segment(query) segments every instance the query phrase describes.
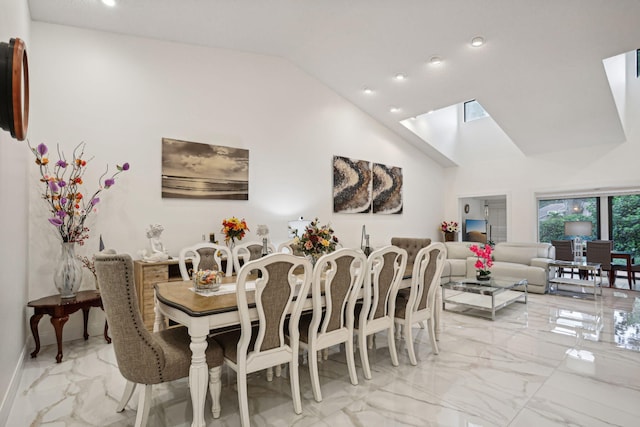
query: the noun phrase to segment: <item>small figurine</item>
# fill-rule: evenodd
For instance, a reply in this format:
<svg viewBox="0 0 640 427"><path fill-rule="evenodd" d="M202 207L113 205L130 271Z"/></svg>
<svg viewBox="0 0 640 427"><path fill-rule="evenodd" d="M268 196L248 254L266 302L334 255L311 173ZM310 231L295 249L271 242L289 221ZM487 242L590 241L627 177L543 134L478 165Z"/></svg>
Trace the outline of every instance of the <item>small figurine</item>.
<svg viewBox="0 0 640 427"><path fill-rule="evenodd" d="M164 227L160 224L153 224L149 226L146 232L149 239L150 245L150 251L144 250L142 254L143 259L148 262L152 262L163 261L169 259L169 256L166 249L162 243L160 239L160 234L164 231Z"/></svg>

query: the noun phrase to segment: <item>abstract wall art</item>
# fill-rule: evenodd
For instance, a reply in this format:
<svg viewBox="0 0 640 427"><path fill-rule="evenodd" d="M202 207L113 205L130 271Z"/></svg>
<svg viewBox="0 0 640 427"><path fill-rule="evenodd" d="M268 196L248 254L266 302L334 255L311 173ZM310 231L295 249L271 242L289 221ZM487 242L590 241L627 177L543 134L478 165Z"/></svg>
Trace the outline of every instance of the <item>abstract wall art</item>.
<svg viewBox="0 0 640 427"><path fill-rule="evenodd" d="M371 164L367 161L351 159L346 157L338 156L333 156L333 199L334 207L333 211L337 213L366 213L371 211L371 201L372 179Z"/></svg>
<svg viewBox="0 0 640 427"><path fill-rule="evenodd" d="M373 163L373 213L384 214L401 214L403 209L402 189L403 183L402 168Z"/></svg>

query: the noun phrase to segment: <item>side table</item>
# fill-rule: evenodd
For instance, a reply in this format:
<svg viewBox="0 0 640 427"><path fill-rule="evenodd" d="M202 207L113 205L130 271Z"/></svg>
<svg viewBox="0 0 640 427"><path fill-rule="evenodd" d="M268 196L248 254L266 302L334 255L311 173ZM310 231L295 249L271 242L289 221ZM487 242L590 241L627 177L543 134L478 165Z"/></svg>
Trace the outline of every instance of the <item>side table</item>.
<svg viewBox="0 0 640 427"><path fill-rule="evenodd" d="M35 350L31 353L31 357L35 358L40 350L40 342L38 330L38 325L41 318L46 314L50 316L50 320L55 330L58 350L56 357L56 362L60 363L63 357L62 348L62 332L64 324L68 321L70 314L82 309L84 321L84 339L87 340L89 336L87 332L88 318L89 311L91 307L99 307L103 309L101 297L98 291L94 290L85 290L77 293L76 297L72 298L62 298L58 295L48 296L28 303L28 306L34 308L34 314L30 319L30 326L36 345ZM111 343L111 339L108 335L108 325L105 319L104 336L107 343Z"/></svg>

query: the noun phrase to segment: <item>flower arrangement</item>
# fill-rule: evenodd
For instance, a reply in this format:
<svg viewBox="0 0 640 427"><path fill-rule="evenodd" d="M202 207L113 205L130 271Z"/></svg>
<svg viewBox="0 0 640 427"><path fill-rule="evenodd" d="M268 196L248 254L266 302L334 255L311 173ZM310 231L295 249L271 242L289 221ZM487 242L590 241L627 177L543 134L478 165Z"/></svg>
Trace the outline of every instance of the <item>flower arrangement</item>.
<svg viewBox="0 0 640 427"><path fill-rule="evenodd" d="M453 221L443 221L440 226L441 231L447 233L457 233L459 230L459 226L457 222Z"/></svg>
<svg viewBox="0 0 640 427"><path fill-rule="evenodd" d="M246 235L246 231L250 231L245 220L243 219L241 220L235 217L232 217L227 219L223 219L222 224L222 231L225 236L225 242L230 242L235 243L235 239L240 240Z"/></svg>
<svg viewBox="0 0 640 427"><path fill-rule="evenodd" d="M317 257L323 254L335 251L338 238L334 235L334 231L329 224L322 226L318 225L319 221L317 217L316 219L306 226L305 231L301 236L295 235L294 240L294 245L298 247L300 251L306 255Z"/></svg>
<svg viewBox="0 0 640 427"><path fill-rule="evenodd" d="M82 192L83 178L88 161L83 159L85 145L84 141L75 147L72 160L68 162L58 146L58 160L51 166L48 156L48 147L41 143L35 148L29 146L36 158L35 162L39 167L43 189L42 198L49 204L51 216L47 221L57 228L63 242L75 242L82 246L85 239L89 238L89 229L85 225L85 221L90 214L97 211L96 205L100 202L99 194L104 190L113 186L117 175L130 169L128 163L116 166L117 172L105 179L108 173L108 167L98 180L98 189L88 197Z"/></svg>
<svg viewBox="0 0 640 427"><path fill-rule="evenodd" d="M490 275L490 269L493 265L492 252L492 247L489 245L484 245L481 247L477 245L473 245L468 248L477 256L477 260L474 266L476 269L479 277L486 277Z"/></svg>

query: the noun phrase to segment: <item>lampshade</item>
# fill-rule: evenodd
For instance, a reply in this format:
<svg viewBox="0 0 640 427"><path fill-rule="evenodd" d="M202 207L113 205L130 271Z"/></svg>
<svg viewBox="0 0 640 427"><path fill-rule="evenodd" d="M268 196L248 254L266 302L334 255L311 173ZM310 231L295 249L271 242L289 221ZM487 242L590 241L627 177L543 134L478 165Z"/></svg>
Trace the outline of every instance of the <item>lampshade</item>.
<svg viewBox="0 0 640 427"><path fill-rule="evenodd" d="M567 236L591 236L592 233L593 223L589 221L568 221L563 224L565 228L564 233Z"/></svg>
<svg viewBox="0 0 640 427"><path fill-rule="evenodd" d="M303 217L298 217L300 218L296 220L288 221L289 237L292 238L296 235L300 236L304 233L306 228L311 222L310 220L304 220Z"/></svg>

